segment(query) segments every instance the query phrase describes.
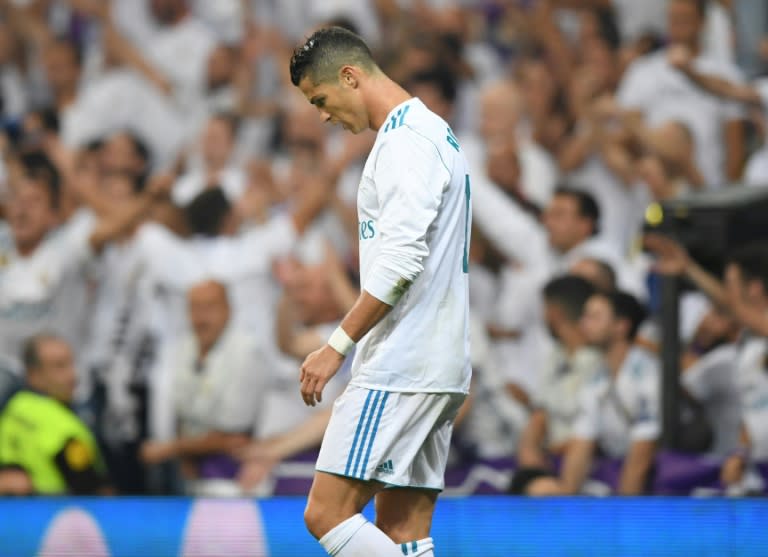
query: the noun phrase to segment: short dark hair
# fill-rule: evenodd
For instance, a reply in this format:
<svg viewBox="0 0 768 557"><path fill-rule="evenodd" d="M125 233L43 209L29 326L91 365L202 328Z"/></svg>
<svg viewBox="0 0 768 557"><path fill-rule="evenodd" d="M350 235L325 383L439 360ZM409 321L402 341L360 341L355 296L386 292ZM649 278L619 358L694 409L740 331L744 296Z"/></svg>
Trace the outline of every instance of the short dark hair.
<svg viewBox="0 0 768 557"><path fill-rule="evenodd" d="M22 349L22 361L25 371L27 371L41 367L42 361L40 357L39 346L41 342L48 340L63 340L59 335L48 332L42 332L28 338L24 341Z"/></svg>
<svg viewBox="0 0 768 557"><path fill-rule="evenodd" d="M543 296L546 302L556 304L562 308L566 316L570 321L575 322L579 320L582 314L584 306L587 300L596 292L596 288L590 282L583 278L575 275L565 275L550 280L545 286L543 290Z"/></svg>
<svg viewBox="0 0 768 557"><path fill-rule="evenodd" d="M61 200L61 180L59 171L46 154L43 151L36 150L23 153L20 158L25 176L35 182L43 184L49 195L51 209L59 209Z"/></svg>
<svg viewBox="0 0 768 557"><path fill-rule="evenodd" d="M344 64L356 65L370 72L377 67L369 48L360 36L342 27L333 26L320 29L316 31L301 45L294 50L289 66L291 81L294 86L298 86L304 77L308 77L315 83L330 81Z"/></svg>
<svg viewBox="0 0 768 557"><path fill-rule="evenodd" d="M194 234L212 237L220 234L224 221L231 209L231 205L220 186L204 191L197 195L184 209L185 218L190 231Z"/></svg>
<svg viewBox="0 0 768 557"><path fill-rule="evenodd" d="M727 256L727 262L738 266L745 280L760 280L767 295L768 293L768 246L764 243L752 243L737 249Z"/></svg>
<svg viewBox="0 0 768 557"><path fill-rule="evenodd" d="M646 308L638 301L636 297L626 292L619 291L605 293L603 292L598 294L608 300L614 314L618 319L626 319L631 324L627 336L627 340L633 340L636 336L640 326L645 320L648 314Z"/></svg>
<svg viewBox="0 0 768 557"><path fill-rule="evenodd" d="M424 84L434 86L438 91L443 100L453 104L457 97L457 80L455 74L450 69L443 65L433 67L416 72L406 79L405 85L407 89L414 86Z"/></svg>
<svg viewBox="0 0 768 557"><path fill-rule="evenodd" d="M560 186L555 190L555 195L570 197L576 201L579 216L591 220L593 224L593 236L599 232L600 216L600 211L599 206L592 195L584 191L568 186Z"/></svg>

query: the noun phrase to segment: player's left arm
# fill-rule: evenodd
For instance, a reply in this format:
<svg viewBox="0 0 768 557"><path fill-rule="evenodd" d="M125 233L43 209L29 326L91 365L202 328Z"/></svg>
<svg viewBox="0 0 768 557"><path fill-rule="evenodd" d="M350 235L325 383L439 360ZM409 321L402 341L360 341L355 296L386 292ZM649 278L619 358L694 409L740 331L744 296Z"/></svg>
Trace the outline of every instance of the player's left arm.
<svg viewBox="0 0 768 557"><path fill-rule="evenodd" d="M426 242L427 232L437 215L441 203L444 187L450 182L450 173L444 164L437 148L431 141L402 126L388 133L393 134L378 153L375 170L379 213L377 224L380 245L379 254L368 273L358 298L326 345L309 355L301 367L300 379L302 396L306 404L313 406L322 399L322 390L339 368L345 357L359 340L381 321L406 292L423 269L423 261L430 252Z"/></svg>

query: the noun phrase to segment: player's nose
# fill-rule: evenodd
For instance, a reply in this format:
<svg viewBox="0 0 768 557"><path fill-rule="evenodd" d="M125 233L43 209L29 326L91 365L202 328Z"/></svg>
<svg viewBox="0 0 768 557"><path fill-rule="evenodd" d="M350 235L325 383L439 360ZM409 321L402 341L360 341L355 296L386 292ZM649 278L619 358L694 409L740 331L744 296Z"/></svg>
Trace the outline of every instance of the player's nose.
<svg viewBox="0 0 768 557"><path fill-rule="evenodd" d="M323 110L320 110L320 114L323 121L324 122L330 122L331 118L331 115L327 112Z"/></svg>

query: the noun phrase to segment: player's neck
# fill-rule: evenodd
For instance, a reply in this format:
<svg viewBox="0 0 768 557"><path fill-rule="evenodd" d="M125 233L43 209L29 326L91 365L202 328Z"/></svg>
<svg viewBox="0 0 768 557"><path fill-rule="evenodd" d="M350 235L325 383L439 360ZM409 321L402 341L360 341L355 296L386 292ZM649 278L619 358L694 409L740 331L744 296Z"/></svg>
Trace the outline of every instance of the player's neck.
<svg viewBox="0 0 768 557"><path fill-rule="evenodd" d="M368 98L369 125L372 130L377 131L383 124L389 114L394 108L412 97L408 92L384 74L376 77L369 82L369 88L367 92Z"/></svg>

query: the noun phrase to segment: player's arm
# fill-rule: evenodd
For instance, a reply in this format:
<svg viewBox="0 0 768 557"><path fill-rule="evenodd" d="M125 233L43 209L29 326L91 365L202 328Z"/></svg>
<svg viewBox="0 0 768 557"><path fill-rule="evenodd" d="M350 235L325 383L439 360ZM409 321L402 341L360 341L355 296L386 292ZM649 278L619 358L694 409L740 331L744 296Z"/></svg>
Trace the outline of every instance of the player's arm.
<svg viewBox="0 0 768 557"><path fill-rule="evenodd" d="M380 321L384 318L391 309L391 305L362 290L354 305L331 336L326 344L309 355L301 366L300 380L302 397L307 405L314 406L318 402L322 402L322 391L327 383L338 370L346 356L351 352L357 342Z"/></svg>
<svg viewBox="0 0 768 557"><path fill-rule="evenodd" d="M97 456L84 442L72 437L54 457L54 463L63 477L71 494L80 495L107 494L111 490L106 472L100 464Z"/></svg>
<svg viewBox="0 0 768 557"><path fill-rule="evenodd" d="M620 480L618 488L619 493L623 495L635 495L642 494L645 490L646 480L654 459L656 448L656 442L651 440L641 440L632 443L623 463Z"/></svg>
<svg viewBox="0 0 768 557"><path fill-rule="evenodd" d="M442 201L443 190L450 181L450 174L443 163L436 145L402 126L391 131L387 141L380 149L375 164L376 182L379 216L376 226L379 244L378 254L367 273L367 277L359 296L325 346L308 356L301 368L300 378L302 396L306 404L313 406L321 400L323 387L337 371L345 357L359 340L381 321L406 292L423 269L423 261L430 252L426 242L427 231L435 219Z"/></svg>

